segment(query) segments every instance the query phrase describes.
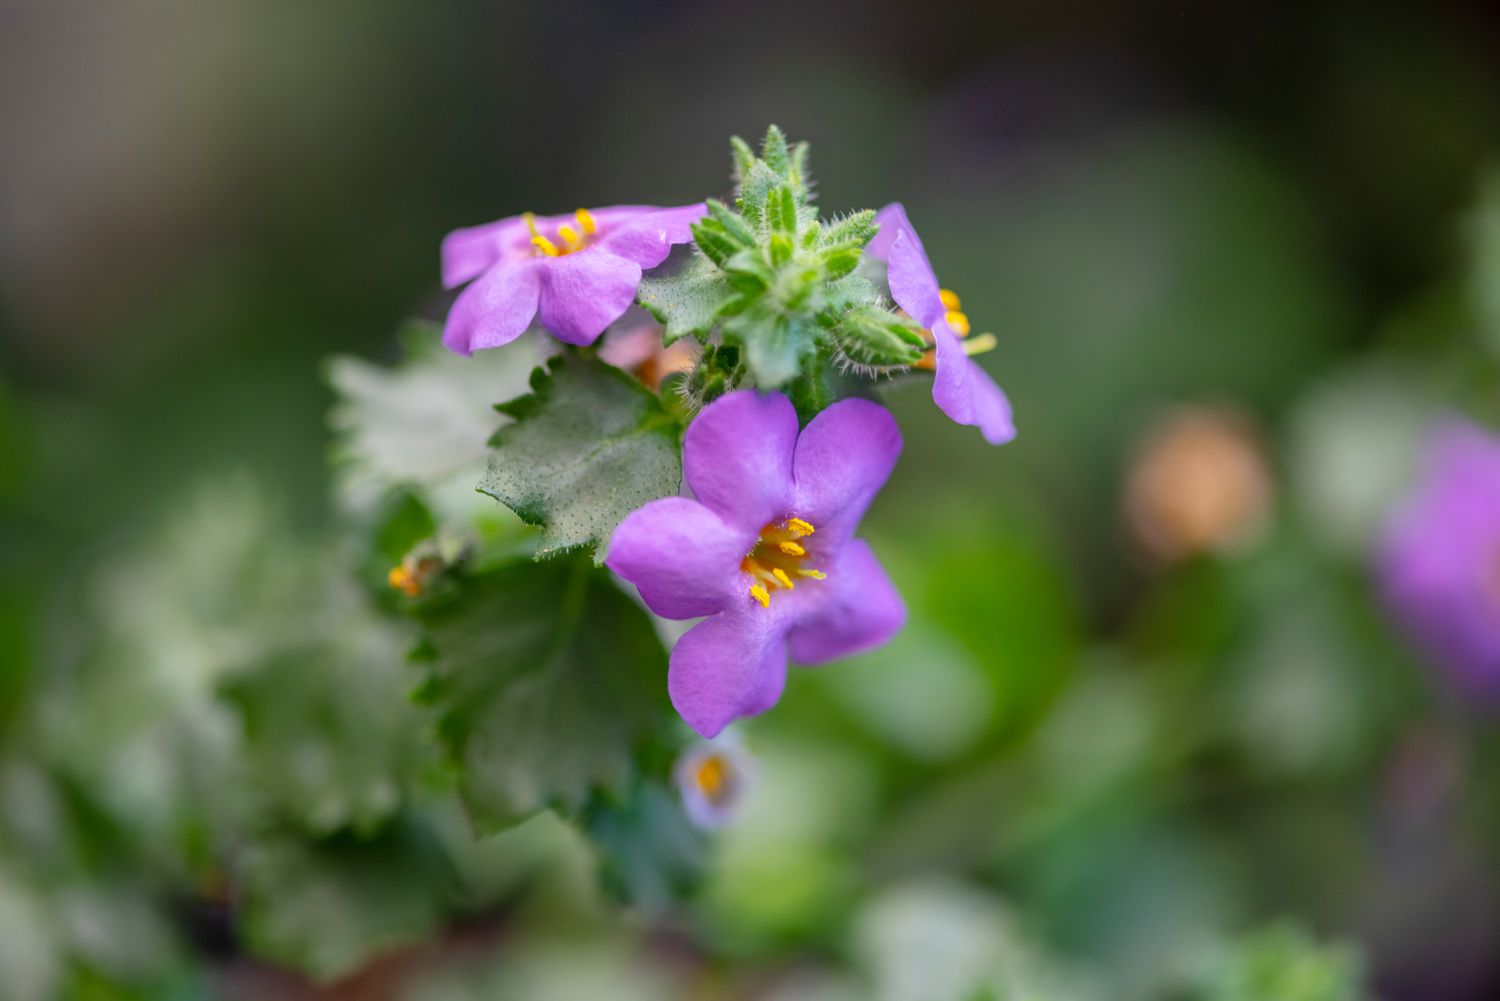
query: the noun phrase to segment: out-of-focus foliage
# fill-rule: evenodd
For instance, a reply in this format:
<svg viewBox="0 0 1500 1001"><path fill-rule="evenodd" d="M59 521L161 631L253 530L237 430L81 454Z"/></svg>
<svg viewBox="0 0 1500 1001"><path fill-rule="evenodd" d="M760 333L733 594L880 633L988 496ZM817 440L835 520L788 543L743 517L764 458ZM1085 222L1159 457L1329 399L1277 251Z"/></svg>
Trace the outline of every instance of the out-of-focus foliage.
<svg viewBox="0 0 1500 1001"><path fill-rule="evenodd" d="M817 14L775 0L756 16L800 25L769 40L734 6L516 5L447 13L341 0L304 11L129 5L87 18L68 5L22 5L0 44L11 145L0 172L0 965L3 999L341 998L716 1001L1346 1001L1492 997L1500 980L1500 754L1493 711L1449 692L1386 619L1369 568L1393 501L1408 490L1429 424L1450 411L1500 427L1500 206L1494 178L1490 19L1465 8L1258 11L1255 26L1210 8L1086 16L1086 35L1062 27L1073 9L847 3ZM408 314L438 315L435 243L447 228L503 212L722 193L722 132L751 132L775 117L815 143L824 217L900 197L919 221L936 268L999 347L981 360L1014 399L1020 438L996 452L937 416L922 382L889 392L908 447L865 532L909 604L910 624L888 648L792 676L781 706L738 732L757 774L733 823L711 834L690 827L669 778L686 733L663 726L664 651L674 636L574 554L535 569L539 533L479 491L489 442L552 349L538 338L461 359ZM1262 462L1263 486L1254 521L1154 546L1136 516L1185 508L1127 501L1155 434L1185 412L1233 414ZM729 291L709 259L682 249L643 291L677 336L711 328ZM458 629L551 666L559 686L500 693L506 671ZM1206 469L1240 468L1206 436L1164 463L1170 502ZM719 390L676 377L688 404Z"/></svg>

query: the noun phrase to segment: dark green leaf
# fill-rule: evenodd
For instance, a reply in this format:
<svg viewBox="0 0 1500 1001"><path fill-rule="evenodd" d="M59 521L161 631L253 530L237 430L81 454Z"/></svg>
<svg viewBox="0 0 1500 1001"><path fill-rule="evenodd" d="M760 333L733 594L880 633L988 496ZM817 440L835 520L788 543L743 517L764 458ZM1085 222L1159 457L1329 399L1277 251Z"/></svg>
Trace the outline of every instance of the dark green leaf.
<svg viewBox="0 0 1500 1001"><path fill-rule="evenodd" d="M677 423L655 396L620 370L580 354L566 354L534 373L532 394L504 405L503 410L517 420L495 434L489 467L479 489L510 507L526 522L543 527L538 558L585 545L594 546L596 562L601 562L615 527L629 512L651 500L678 493L681 475Z"/></svg>
<svg viewBox="0 0 1500 1001"><path fill-rule="evenodd" d="M674 790L653 782L641 782L622 803L599 796L586 810L583 825L599 854L601 876L606 889L626 903L649 914L662 913L695 890L708 856L704 837L688 819Z"/></svg>
<svg viewBox="0 0 1500 1001"><path fill-rule="evenodd" d="M666 713L666 655L648 617L604 575L577 557L541 564L526 562L508 564L468 579L456 600L422 610L431 642L424 698L441 712L439 730L460 771L460 790L476 826L485 832L500 829L548 806L575 812L600 789L618 795L631 779L633 754L644 745Z"/></svg>

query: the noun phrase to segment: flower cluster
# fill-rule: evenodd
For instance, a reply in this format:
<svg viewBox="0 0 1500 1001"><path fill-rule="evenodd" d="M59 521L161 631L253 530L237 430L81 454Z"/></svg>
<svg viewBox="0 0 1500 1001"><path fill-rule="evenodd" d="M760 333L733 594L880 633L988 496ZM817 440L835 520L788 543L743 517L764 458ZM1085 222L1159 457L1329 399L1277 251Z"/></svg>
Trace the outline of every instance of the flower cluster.
<svg viewBox="0 0 1500 1001"><path fill-rule="evenodd" d="M867 543L855 537L860 520L895 466L903 442L894 417L870 398L883 383L931 376L933 400L943 413L998 445L1015 437L1010 401L974 358L997 345L993 334L974 335L957 294L940 286L921 240L900 203L824 221L812 203L807 150L771 128L758 154L734 140L735 198L670 208L625 206L541 218L529 213L450 234L442 248L444 283L462 289L448 315L443 342L459 354L506 345L535 325L569 347L535 385L537 394L500 409L535 428L506 429L491 463L493 494L570 546L593 540L608 569L635 586L649 610L668 619L702 619L676 641L666 682L676 710L697 733L711 739L734 720L764 711L780 699L789 661L814 665L882 645L903 626L904 602ZM679 471L652 490L643 469L660 470L660 457L638 443L656 441L665 420L683 423ZM589 384L585 366L607 364L629 373L645 403L601 376ZM618 511L607 500L644 494L657 499ZM404 571L393 586L414 588ZM609 330L601 351L588 350Z"/></svg>

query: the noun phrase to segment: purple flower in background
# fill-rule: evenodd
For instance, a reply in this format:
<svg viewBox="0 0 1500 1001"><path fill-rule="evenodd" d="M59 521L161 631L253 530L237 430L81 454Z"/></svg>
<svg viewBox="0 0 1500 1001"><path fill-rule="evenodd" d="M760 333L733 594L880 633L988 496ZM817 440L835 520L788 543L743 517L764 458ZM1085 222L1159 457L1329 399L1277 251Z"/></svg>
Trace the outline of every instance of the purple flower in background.
<svg viewBox="0 0 1500 1001"><path fill-rule="evenodd" d="M1427 467L1420 485L1389 523L1381 556L1382 587L1392 610L1420 646L1431 654L1467 692L1491 698L1500 697L1500 439L1471 424L1454 423L1439 430L1427 455Z"/></svg>
<svg viewBox="0 0 1500 1001"><path fill-rule="evenodd" d="M682 753L674 768L674 778L679 788L685 810L691 820L700 827L711 828L724 826L735 817L754 779L754 762L738 740L725 733L715 740L699 742Z"/></svg>
<svg viewBox="0 0 1500 1001"><path fill-rule="evenodd" d="M709 616L679 639L671 655L668 685L674 706L695 731L710 739L732 720L766 711L780 699L789 658L811 665L872 648L886 642L905 623L905 605L868 546L852 536L860 519L893 468L903 443L893 417L879 405L860 399L843 400L820 413L799 434L796 413L786 396L745 390L727 394L704 409L685 433L684 476L696 499L673 497L655 501L631 513L615 530L606 565L638 588L646 604L658 615L674 619Z"/></svg>
<svg viewBox="0 0 1500 1001"><path fill-rule="evenodd" d="M1005 394L970 356L992 349L996 340L987 333L969 339L970 323L956 294L940 287L922 244L899 202L881 208L874 221L881 227L866 249L869 256L887 263L887 280L893 300L910 316L927 330L934 347L917 366L934 370L933 398L939 409L957 423L977 427L990 444L1002 444L1016 437L1010 403Z"/></svg>
<svg viewBox="0 0 1500 1001"><path fill-rule="evenodd" d="M535 319L562 342L578 345L591 344L633 301L643 271L661 264L673 246L692 240L690 225L707 211L702 203L680 207L620 206L594 210L580 209L568 216L537 217L530 213L450 233L442 243L443 283L449 289L472 281L451 307L443 335L445 345L460 354L505 345L525 331Z"/></svg>

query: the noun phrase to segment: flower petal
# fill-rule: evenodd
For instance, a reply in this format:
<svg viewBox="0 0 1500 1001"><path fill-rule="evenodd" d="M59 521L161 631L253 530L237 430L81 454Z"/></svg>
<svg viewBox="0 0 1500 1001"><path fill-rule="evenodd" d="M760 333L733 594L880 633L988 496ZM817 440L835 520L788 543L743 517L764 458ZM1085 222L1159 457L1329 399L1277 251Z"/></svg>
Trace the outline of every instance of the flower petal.
<svg viewBox="0 0 1500 1001"><path fill-rule="evenodd" d="M712 739L731 721L765 711L775 704L784 688L787 662L784 626L780 617L765 615L757 605L748 610L723 612L703 621L681 637L671 653L668 686L672 703L684 720L701 736Z"/></svg>
<svg viewBox="0 0 1500 1001"><path fill-rule="evenodd" d="M735 527L755 532L772 520L786 516L792 497L792 469L799 428L794 408L785 396L777 393L762 395L751 389L728 393L705 408L689 427L684 440L684 478L696 497Z"/></svg>
<svg viewBox="0 0 1500 1001"><path fill-rule="evenodd" d="M815 416L797 440L793 466L796 489L793 514L813 524L825 538L845 538L853 532L863 514L892 471L902 448L902 438L894 417L880 405L861 399L842 400Z"/></svg>
<svg viewBox="0 0 1500 1001"><path fill-rule="evenodd" d="M609 252L635 262L643 268L651 268L660 264L669 255L672 246L692 241L691 224L706 214L706 206L702 203L660 210L604 231L599 246Z"/></svg>
<svg viewBox="0 0 1500 1001"><path fill-rule="evenodd" d="M553 258L543 258L539 262L543 285L538 312L541 324L559 340L576 345L589 345L631 305L641 278L641 267L635 263L597 248Z"/></svg>
<svg viewBox="0 0 1500 1001"><path fill-rule="evenodd" d="M484 274L460 294L450 310L444 328L443 343L457 353L467 355L478 349L498 347L515 340L529 327L537 312L541 283L535 263L525 262L498 265Z"/></svg>
<svg viewBox="0 0 1500 1001"><path fill-rule="evenodd" d="M892 297L898 305L922 326L929 328L942 319L946 311L941 299L939 284L919 240L911 229L904 229L899 231L890 248L887 278Z"/></svg>
<svg viewBox="0 0 1500 1001"><path fill-rule="evenodd" d="M936 350L936 368L933 386L933 398L938 407L956 423L977 427L990 444L1004 444L1016 436L1010 402L1004 393L982 367L964 352L961 341L943 320L932 327Z"/></svg>
<svg viewBox="0 0 1500 1001"><path fill-rule="evenodd" d="M518 243L526 246L524 221L518 216L482 225L454 230L444 238L441 245L442 279L444 287L451 289L470 281L504 258L506 246Z"/></svg>
<svg viewBox="0 0 1500 1001"><path fill-rule="evenodd" d="M865 249L865 253L876 260L887 261L890 255L890 249L898 234L903 230L910 232L918 250L926 255L901 203L894 202L885 206L877 212L873 222L880 228Z"/></svg>
<svg viewBox="0 0 1500 1001"><path fill-rule="evenodd" d="M650 610L666 618L681 619L713 614L726 608L741 594L739 563L755 542L754 535L731 528L719 516L699 502L681 497L670 497L654 501L631 513L615 530L605 565L636 586Z"/></svg>
<svg viewBox="0 0 1500 1001"><path fill-rule="evenodd" d="M885 643L901 629L906 619L906 608L899 593L867 544L855 538L846 544L824 584L830 586L830 592L813 613L799 622L789 635L792 658L800 663L816 664L872 649Z"/></svg>

